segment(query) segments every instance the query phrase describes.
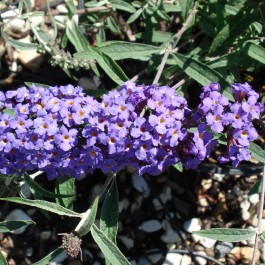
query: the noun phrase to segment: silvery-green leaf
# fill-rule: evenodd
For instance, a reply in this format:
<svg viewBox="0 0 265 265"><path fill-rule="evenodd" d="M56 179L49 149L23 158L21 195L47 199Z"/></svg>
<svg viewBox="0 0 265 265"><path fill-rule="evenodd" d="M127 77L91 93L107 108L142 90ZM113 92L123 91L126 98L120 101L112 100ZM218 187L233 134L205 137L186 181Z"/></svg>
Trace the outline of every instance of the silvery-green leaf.
<svg viewBox="0 0 265 265"><path fill-rule="evenodd" d="M233 242L238 242L242 241L247 240L254 236L257 233L253 230L249 229L229 228L211 228L213 229L202 230L194 232L193 233L193 234L212 239L220 241Z"/></svg>
<svg viewBox="0 0 265 265"><path fill-rule="evenodd" d="M33 221L31 220L16 220L12 221L8 221L0 222L0 232L3 233L11 232L12 231L20 228L26 225L35 224L33 225L37 224Z"/></svg>
<svg viewBox="0 0 265 265"><path fill-rule="evenodd" d="M62 216L77 217L82 218L82 214L72 211L59 205L55 203L45 201L37 200L31 200L23 198L15 197L10 197L8 198L0 198L0 200L5 201L17 203L34 207L45 210L50 212L55 213Z"/></svg>
<svg viewBox="0 0 265 265"><path fill-rule="evenodd" d="M32 264L33 265L45 265L49 264L49 262L53 261L57 256L64 252L64 249L60 247L58 248L46 256L42 259Z"/></svg>
<svg viewBox="0 0 265 265"><path fill-rule="evenodd" d="M91 230L91 234L93 238L101 250L105 257L111 264L120 265L130 265L130 263L126 258L121 252L115 244L109 239L106 236L95 224L93 224Z"/></svg>

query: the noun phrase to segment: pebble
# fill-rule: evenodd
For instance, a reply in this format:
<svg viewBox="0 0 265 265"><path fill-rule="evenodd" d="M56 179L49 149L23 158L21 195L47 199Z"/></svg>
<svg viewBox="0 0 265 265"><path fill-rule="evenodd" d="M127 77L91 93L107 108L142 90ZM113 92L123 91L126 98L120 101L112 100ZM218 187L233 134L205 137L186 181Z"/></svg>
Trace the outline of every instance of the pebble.
<svg viewBox="0 0 265 265"><path fill-rule="evenodd" d="M51 234L51 231L42 231L40 234L40 239L43 240L48 240L51 236L52 232Z"/></svg>
<svg viewBox="0 0 265 265"><path fill-rule="evenodd" d="M163 204L165 204L166 203L168 199L168 195L167 194L163 194L163 193L159 195L160 200L156 198L153 199L152 202L154 206L155 210L158 210L156 211L163 209ZM162 203L160 201L161 199Z"/></svg>
<svg viewBox="0 0 265 265"><path fill-rule="evenodd" d="M12 211L6 216L5 221L9 221L22 220L32 220L30 216L25 213L25 212L20 209L15 209ZM18 229L11 231L14 234L20 234L24 233L27 227L27 225L24 226Z"/></svg>
<svg viewBox="0 0 265 265"><path fill-rule="evenodd" d="M212 179L203 179L201 183L201 185L203 189L203 191L206 191L211 188L212 184Z"/></svg>
<svg viewBox="0 0 265 265"><path fill-rule="evenodd" d="M127 210L130 205L130 203L128 199L126 198L122 199L124 200L119 201L119 207L118 205L119 211L120 214L123 210Z"/></svg>
<svg viewBox="0 0 265 265"><path fill-rule="evenodd" d="M161 252L162 251L156 248L155 249L151 249L148 251L146 253L147 256L149 261L151 261L151 264L156 264L161 260L163 256ZM147 253L152 252L155 254L150 254L150 255Z"/></svg>
<svg viewBox="0 0 265 265"><path fill-rule="evenodd" d="M192 264L192 260L190 256L188 255L183 255L183 257L181 261L180 265L185 265Z"/></svg>
<svg viewBox="0 0 265 265"><path fill-rule="evenodd" d="M225 176L224 174L215 173L214 175L213 173L213 179L219 182L221 182Z"/></svg>
<svg viewBox="0 0 265 265"><path fill-rule="evenodd" d="M68 10L65 5L61 4L60 4L56 6L56 9L58 12L67 14L68 12Z"/></svg>
<svg viewBox="0 0 265 265"><path fill-rule="evenodd" d="M19 15L19 9L15 9L13 10L9 10L5 12L4 11L1 15L1 19L2 18L4 23L7 23L11 18L12 17L16 17L17 15L18 13Z"/></svg>
<svg viewBox="0 0 265 265"><path fill-rule="evenodd" d="M128 249L132 249L134 246L134 240L126 236L120 236L118 237L126 247Z"/></svg>
<svg viewBox="0 0 265 265"><path fill-rule="evenodd" d="M216 251L219 257L223 257L231 251L233 247L233 244L230 242L218 242L215 247L215 251Z"/></svg>
<svg viewBox="0 0 265 265"><path fill-rule="evenodd" d="M177 232L173 230L170 224L167 220L163 220L162 225L163 229L165 229L165 233L160 236L162 237L160 237L163 242L169 244L175 243L181 240Z"/></svg>
<svg viewBox="0 0 265 265"><path fill-rule="evenodd" d="M140 175L136 172L131 176L132 178L132 184L135 189L139 192L144 193L148 191L149 189L150 191L148 183L146 181L143 177L144 176L138 176Z"/></svg>
<svg viewBox="0 0 265 265"><path fill-rule="evenodd" d="M199 219L197 218L193 218L185 222L183 226L185 231L191 233L194 231L202 230L201 229L201 225L199 225Z"/></svg>
<svg viewBox="0 0 265 265"><path fill-rule="evenodd" d="M250 203L253 204L257 204L258 203L260 199L259 198L259 194L254 194L250 196L249 195L249 199L248 197Z"/></svg>
<svg viewBox="0 0 265 265"><path fill-rule="evenodd" d="M207 263L207 259L204 258L199 256L196 256L196 260L198 264L199 265L206 265ZM206 256L205 252L201 251L199 251L196 253Z"/></svg>
<svg viewBox="0 0 265 265"><path fill-rule="evenodd" d="M162 227L162 225L160 221L153 219L151 220L145 221L140 227L139 225L139 229L143 230L144 232L151 233L155 232L161 229Z"/></svg>
<svg viewBox="0 0 265 265"><path fill-rule="evenodd" d="M249 209L251 204L250 203L247 199L243 199L240 203L240 207L243 211L247 211Z"/></svg>
<svg viewBox="0 0 265 265"><path fill-rule="evenodd" d="M243 211L242 214L242 219L245 221L249 220L249 219L251 216L249 212L247 211Z"/></svg>
<svg viewBox="0 0 265 265"><path fill-rule="evenodd" d="M198 240L200 241L198 242L206 248L211 248L215 245L216 241L216 240L211 239L203 237L202 237Z"/></svg>
<svg viewBox="0 0 265 265"><path fill-rule="evenodd" d="M166 255L165 259L162 265L180 265L181 263L181 261L183 257L184 256L178 253L170 252L169 251Z"/></svg>
<svg viewBox="0 0 265 265"><path fill-rule="evenodd" d="M261 219L260 225L260 229L263 233L265 230L265 219Z"/></svg>

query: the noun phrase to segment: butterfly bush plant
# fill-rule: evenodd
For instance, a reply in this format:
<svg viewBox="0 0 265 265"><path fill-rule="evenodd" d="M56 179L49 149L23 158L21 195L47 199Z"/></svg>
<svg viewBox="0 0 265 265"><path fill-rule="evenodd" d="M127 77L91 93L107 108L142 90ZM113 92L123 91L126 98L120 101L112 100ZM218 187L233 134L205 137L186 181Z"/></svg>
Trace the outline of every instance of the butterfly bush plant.
<svg viewBox="0 0 265 265"><path fill-rule="evenodd" d="M46 265L65 250L71 257L77 258L81 251L82 237L90 233L105 256L106 264L124 265L130 263L117 246L116 241L118 218L118 196L116 184L116 174L129 167L137 171L139 175L156 177L173 165L180 171L190 169L194 170L218 148L222 152L217 159L220 165L228 163L235 167L253 157L261 163L265 163L265 152L257 143L258 138L264 138L264 120L265 112L264 101L255 87L250 85L254 75L264 67L265 50L262 45L264 30L263 1L195 1L191 0L171 1L123 1L119 0L99 1L79 1L77 6L74 1L63 1L68 11L52 10L50 1L44 12L27 0L20 0L13 4L3 3L6 9L13 9L16 4L18 10L1 24L1 36L14 51L31 50L47 57L50 65L61 69L73 80L72 84L53 86L31 82L12 90L5 89L0 92L0 180L10 187L17 178L27 182L34 196L34 200L17 197L0 198L2 200L38 207L46 217L48 212L79 219L78 226L63 234L61 246L35 264ZM108 176L102 190L85 213L75 212L73 206L75 187L74 180L98 171ZM196 234L217 240L230 241L241 241L256 236L252 265L256 261L255 256L259 238L265 238L259 230L264 200L264 189L259 182L260 201L259 222L256 230L234 228L230 229L217 228L196 232ZM27 22L30 32L29 41L25 42L9 33L10 25L14 19ZM33 178L44 173L50 181L56 181L55 193L46 190ZM33 222L19 220L0 223L0 231L7 232ZM98 84L95 90L75 84L84 72ZM45 17L50 19L53 34L46 32L45 19L37 25L33 18ZM95 225L96 218L99 214L98 200L104 196L104 200L100 213L100 225ZM0 264L8 263L0 252ZM60 20L56 15L65 15L65 21ZM198 91L200 86L200 92L192 94L191 88ZM56 203L50 201L55 198ZM48 202L44 197L50 198Z"/></svg>

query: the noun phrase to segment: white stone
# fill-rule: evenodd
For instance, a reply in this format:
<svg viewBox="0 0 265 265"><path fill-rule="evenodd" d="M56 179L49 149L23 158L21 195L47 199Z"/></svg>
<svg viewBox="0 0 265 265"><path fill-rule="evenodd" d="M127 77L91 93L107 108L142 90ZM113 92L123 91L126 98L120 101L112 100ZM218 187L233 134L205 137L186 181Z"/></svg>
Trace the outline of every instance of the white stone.
<svg viewBox="0 0 265 265"><path fill-rule="evenodd" d="M134 240L126 236L120 236L118 237L126 247L128 249L132 249L134 246Z"/></svg>
<svg viewBox="0 0 265 265"><path fill-rule="evenodd" d="M5 221L9 221L24 220L29 221L27 220L32 220L30 216L25 213L25 212L20 209L15 209L12 211L6 216ZM24 233L27 227L27 225L24 226L18 229L12 231L12 233L16 234L20 234Z"/></svg>
<svg viewBox="0 0 265 265"><path fill-rule="evenodd" d="M201 236L195 234L191 234L193 241L197 243L200 241L201 237Z"/></svg>
<svg viewBox="0 0 265 265"><path fill-rule="evenodd" d="M58 12L67 14L68 12L68 10L65 5L61 4L60 4L56 6L56 9Z"/></svg>
<svg viewBox="0 0 265 265"><path fill-rule="evenodd" d="M199 225L199 219L197 218L193 218L185 222L183 226L185 231L191 233L194 231L202 230L201 229L201 225Z"/></svg>
<svg viewBox="0 0 265 265"><path fill-rule="evenodd" d="M219 182L221 182L225 176L224 174L215 173L214 175L213 173L213 179Z"/></svg>
<svg viewBox="0 0 265 265"><path fill-rule="evenodd" d="M199 241L199 243L205 247L206 248L211 248L215 245L216 241L216 240L211 239L203 237L201 237Z"/></svg>
<svg viewBox="0 0 265 265"><path fill-rule="evenodd" d="M163 205L161 204L159 199L155 198L152 200L152 202L154 206L157 211L163 209ZM159 195L159 197L164 204L166 203L168 199L168 195L163 193Z"/></svg>
<svg viewBox="0 0 265 265"><path fill-rule="evenodd" d="M187 265L192 263L192 260L190 256L188 255L183 255L183 257L181 261L180 265Z"/></svg>
<svg viewBox="0 0 265 265"><path fill-rule="evenodd" d="M259 201L259 194L255 193L257 194L254 194L250 196L249 197L249 202L252 204L257 204Z"/></svg>
<svg viewBox="0 0 265 265"><path fill-rule="evenodd" d="M247 211L250 207L250 202L248 200L244 199L242 202L241 200L240 207L243 211Z"/></svg>
<svg viewBox="0 0 265 265"><path fill-rule="evenodd" d="M161 229L162 227L162 225L160 221L153 219L151 220L146 221L138 228L144 231L145 232L150 233L155 232Z"/></svg>
<svg viewBox="0 0 265 265"><path fill-rule="evenodd" d="M124 210L128 209L128 208L130 204L129 200L126 198L122 199L124 200L119 201L119 213L120 213Z"/></svg>
<svg viewBox="0 0 265 265"><path fill-rule="evenodd" d="M51 236L52 232L51 234L51 231L42 231L40 234L40 239L43 240L48 240Z"/></svg>
<svg viewBox="0 0 265 265"><path fill-rule="evenodd" d="M142 257L141 257L137 263L137 265L152 265L152 263L151 262L146 259L148 258Z"/></svg>
<svg viewBox="0 0 265 265"><path fill-rule="evenodd" d="M44 17L42 16L33 16L31 17L30 18L30 22L34 28L35 27L36 27L42 24L43 22L44 24Z"/></svg>
<svg viewBox="0 0 265 265"><path fill-rule="evenodd" d="M146 252L146 255L148 258L152 263L153 264L157 264L158 261L160 261L163 255L162 256L161 250L160 250L156 248L157 249L151 249ZM147 253L152 252L155 254L150 254L150 255Z"/></svg>
<svg viewBox="0 0 265 265"><path fill-rule="evenodd" d="M67 21L67 16L65 15L57 15L53 17L55 18L54 19L56 22L57 28L60 29L64 29Z"/></svg>
<svg viewBox="0 0 265 265"><path fill-rule="evenodd" d="M132 175L132 182L133 186L137 191L142 192L142 193L147 191L149 190L149 186L148 184L143 177L144 176L140 176L137 172L133 174Z"/></svg>
<svg viewBox="0 0 265 265"><path fill-rule="evenodd" d="M180 265L181 263L181 261L183 257L181 254L172 252L168 252L170 253L167 253L164 261L162 265Z"/></svg>
<svg viewBox="0 0 265 265"><path fill-rule="evenodd" d="M250 211L243 211L242 214L242 219L245 221L247 221L251 216L249 212Z"/></svg>
<svg viewBox="0 0 265 265"><path fill-rule="evenodd" d="M9 10L1 14L1 18L2 18L4 23L6 23L11 19L13 18L11 17L16 17L19 13L19 9L11 9L13 10Z"/></svg>
<svg viewBox="0 0 265 265"><path fill-rule="evenodd" d="M196 260L198 264L199 265L206 265L207 263L207 259L206 259L202 257L196 256ZM199 251L196 253L206 256L206 254L204 252L200 251Z"/></svg>
<svg viewBox="0 0 265 265"><path fill-rule="evenodd" d="M163 220L162 225L163 229L165 229L165 233L160 236L162 237L160 237L162 241L168 244L176 243L176 242L180 241L180 238L177 232L173 230L168 220Z"/></svg>

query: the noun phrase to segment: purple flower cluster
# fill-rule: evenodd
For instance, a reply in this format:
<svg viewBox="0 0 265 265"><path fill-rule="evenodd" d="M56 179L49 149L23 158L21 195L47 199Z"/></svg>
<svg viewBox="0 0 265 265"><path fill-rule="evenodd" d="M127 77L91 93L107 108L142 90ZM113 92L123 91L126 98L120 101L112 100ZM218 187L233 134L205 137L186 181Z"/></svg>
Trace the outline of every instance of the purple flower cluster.
<svg viewBox="0 0 265 265"><path fill-rule="evenodd" d="M227 98L221 95L220 90L220 84L214 83L209 86L203 88L203 92L200 97L202 101L198 108L197 118L200 117L200 120L205 120L206 124L210 127L213 132L221 134L220 133L226 132L227 136L227 155L218 158L219 163L224 163L232 161L233 166L237 166L240 161L246 160L246 161L251 159L251 154L249 150L250 143L258 138L258 134L253 125L252 121L259 118L262 111L264 111L264 105L258 103L259 95L247 83L243 84L237 83L231 86L235 101L234 103L230 103Z"/></svg>
<svg viewBox="0 0 265 265"><path fill-rule="evenodd" d="M106 172L117 172L127 166L133 166L142 174L147 173L153 175L159 174L172 164L181 163L187 168L195 169L210 153L217 143L213 132L220 133L226 129L229 142L229 150L228 155L220 158L221 163L231 160L235 166L242 160L249 160L250 156L248 149L249 143L257 138L257 133L252 124L252 120L258 118L263 106L257 102L258 96L247 84L236 84L232 86L236 101L232 104L220 94L220 84L213 84L204 88L201 97L202 102L195 111L190 110L185 99L177 95L175 90L166 86L153 86L137 85L129 81L121 86L119 90L109 91L100 102L84 94L80 87L67 86L44 88L33 85L29 88L23 87L16 91L0 92L0 172L7 174L24 172L38 169L47 173L49 180L62 175L69 175L77 178L84 173L92 173L96 168Z"/></svg>

